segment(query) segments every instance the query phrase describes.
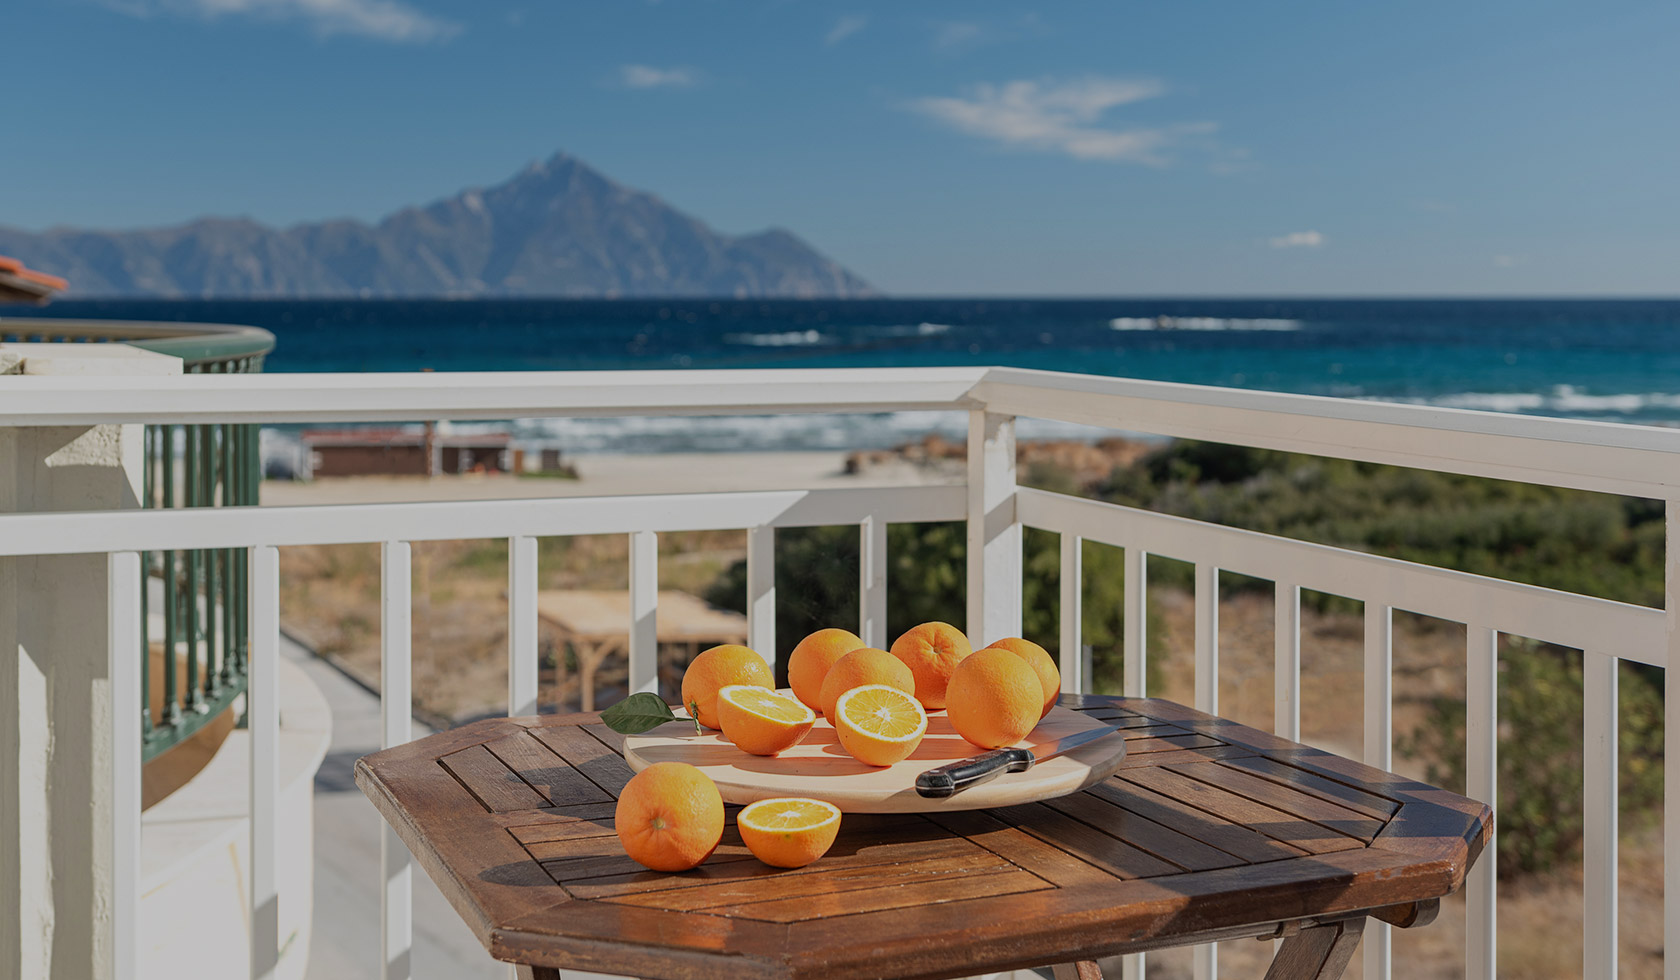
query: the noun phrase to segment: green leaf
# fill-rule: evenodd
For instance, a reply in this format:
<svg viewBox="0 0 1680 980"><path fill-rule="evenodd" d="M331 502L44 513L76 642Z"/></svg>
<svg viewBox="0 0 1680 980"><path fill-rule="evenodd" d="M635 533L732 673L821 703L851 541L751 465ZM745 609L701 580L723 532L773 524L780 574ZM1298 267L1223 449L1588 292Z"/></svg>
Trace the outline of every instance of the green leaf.
<svg viewBox="0 0 1680 980"><path fill-rule="evenodd" d="M677 719L669 707L658 695L648 692L640 692L632 695L602 711L601 719L609 728L621 734L639 734Z"/></svg>

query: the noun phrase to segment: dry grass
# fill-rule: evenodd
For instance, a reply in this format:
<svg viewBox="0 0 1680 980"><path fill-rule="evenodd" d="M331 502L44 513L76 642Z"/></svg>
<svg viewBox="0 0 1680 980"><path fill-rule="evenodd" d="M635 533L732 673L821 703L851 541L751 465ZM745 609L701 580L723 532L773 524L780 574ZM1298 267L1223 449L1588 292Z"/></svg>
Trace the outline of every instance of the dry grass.
<svg viewBox="0 0 1680 980"><path fill-rule="evenodd" d="M413 690L418 713L439 726L506 710L507 618L505 541L464 540L415 543L412 547L413 587ZM370 687L378 687L380 650L379 548L376 544L281 548L282 618L288 631ZM622 534L544 539L539 546L540 588L603 589L628 588L628 541ZM699 592L746 552L744 531L672 533L661 538L660 587ZM608 663L598 675L602 688L621 683L625 665ZM542 692L546 703L557 696L553 689Z"/></svg>

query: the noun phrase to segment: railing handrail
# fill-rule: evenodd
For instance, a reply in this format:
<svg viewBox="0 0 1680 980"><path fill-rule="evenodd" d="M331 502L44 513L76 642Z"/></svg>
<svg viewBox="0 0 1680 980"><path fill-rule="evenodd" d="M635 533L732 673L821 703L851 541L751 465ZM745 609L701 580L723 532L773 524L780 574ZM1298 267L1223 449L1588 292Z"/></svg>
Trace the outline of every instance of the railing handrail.
<svg viewBox="0 0 1680 980"><path fill-rule="evenodd" d="M1465 474L1639 496L1668 497L1680 483L1680 430L1675 429L995 367L947 368L210 375L183 377L13 377L0 384L0 426L118 423L291 423L504 419L533 417L676 416L982 409L991 412Z"/></svg>
<svg viewBox="0 0 1680 980"><path fill-rule="evenodd" d="M391 540L414 541L620 533L642 530L660 532L760 527L790 527L856 524L871 516L889 524L958 520L966 514L966 488L958 484L603 496L242 508L221 507L0 514L0 557L148 551L364 543Z"/></svg>
<svg viewBox="0 0 1680 980"><path fill-rule="evenodd" d="M271 332L252 326L231 324L89 319L27 318L0 317L0 339L7 336L44 337L53 341L125 343L148 350L182 358L188 367L266 355L274 349L275 339Z"/></svg>

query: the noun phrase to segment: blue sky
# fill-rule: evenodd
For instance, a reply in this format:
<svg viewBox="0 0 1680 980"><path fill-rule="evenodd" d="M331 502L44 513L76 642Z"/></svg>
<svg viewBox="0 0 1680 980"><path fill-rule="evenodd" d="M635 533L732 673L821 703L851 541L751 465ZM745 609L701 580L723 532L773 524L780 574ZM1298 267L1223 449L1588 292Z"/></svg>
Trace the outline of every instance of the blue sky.
<svg viewBox="0 0 1680 980"><path fill-rule="evenodd" d="M753 0L9 0L0 82L12 110L0 166L0 225L139 227L222 213L280 224L342 216L373 220L394 209L503 179L527 163L562 149L729 232L786 226L892 294L1680 295L1680 3L1641 0L1604 4L1521 1L1064 3L1037 9L1002 3L831 3Z"/></svg>

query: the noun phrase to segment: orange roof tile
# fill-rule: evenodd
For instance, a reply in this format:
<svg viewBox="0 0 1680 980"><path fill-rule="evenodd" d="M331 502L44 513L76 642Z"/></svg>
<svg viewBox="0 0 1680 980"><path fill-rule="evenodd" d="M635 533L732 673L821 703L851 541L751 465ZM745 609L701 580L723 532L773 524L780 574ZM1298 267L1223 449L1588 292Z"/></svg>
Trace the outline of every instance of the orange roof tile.
<svg viewBox="0 0 1680 980"><path fill-rule="evenodd" d="M65 279L26 268L18 260L5 256L0 256L0 302L45 302L53 292L65 290L69 285Z"/></svg>

